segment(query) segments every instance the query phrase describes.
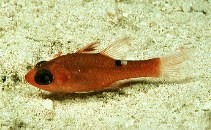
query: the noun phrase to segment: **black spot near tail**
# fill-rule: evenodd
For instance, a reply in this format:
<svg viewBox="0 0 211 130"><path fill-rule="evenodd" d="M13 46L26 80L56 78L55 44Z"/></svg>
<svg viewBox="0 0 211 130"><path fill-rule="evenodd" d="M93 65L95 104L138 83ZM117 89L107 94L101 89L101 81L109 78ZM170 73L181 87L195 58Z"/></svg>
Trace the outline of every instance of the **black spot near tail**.
<svg viewBox="0 0 211 130"><path fill-rule="evenodd" d="M121 60L115 60L115 65L118 66L122 66Z"/></svg>

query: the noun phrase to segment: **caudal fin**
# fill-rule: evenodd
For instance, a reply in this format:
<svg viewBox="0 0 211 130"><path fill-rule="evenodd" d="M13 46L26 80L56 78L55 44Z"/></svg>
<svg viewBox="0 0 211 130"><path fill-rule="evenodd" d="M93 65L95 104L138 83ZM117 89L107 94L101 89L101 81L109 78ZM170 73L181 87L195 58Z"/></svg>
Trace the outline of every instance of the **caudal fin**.
<svg viewBox="0 0 211 130"><path fill-rule="evenodd" d="M180 52L173 55L167 56L160 58L160 66L161 78L163 78L169 80L178 80L188 78L187 75L189 73L190 69L187 65L181 64L191 57L194 52L195 49L185 49L181 51Z"/></svg>

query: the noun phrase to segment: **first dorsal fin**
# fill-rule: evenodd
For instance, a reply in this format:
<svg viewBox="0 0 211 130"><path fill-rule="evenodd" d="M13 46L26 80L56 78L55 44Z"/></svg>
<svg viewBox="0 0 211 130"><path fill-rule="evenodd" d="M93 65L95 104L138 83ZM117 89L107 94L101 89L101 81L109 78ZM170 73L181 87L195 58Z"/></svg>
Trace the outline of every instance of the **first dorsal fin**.
<svg viewBox="0 0 211 130"><path fill-rule="evenodd" d="M101 53L99 54L106 55L115 59L124 60L128 60L128 58L126 58L125 53L127 53L129 51L131 42L131 38L127 37L124 37L124 38L117 40L111 43L110 45L100 52Z"/></svg>
<svg viewBox="0 0 211 130"><path fill-rule="evenodd" d="M92 42L84 47L80 49L77 51L75 52L78 53L83 53L95 51L97 46L98 46L99 41L98 40L93 42Z"/></svg>

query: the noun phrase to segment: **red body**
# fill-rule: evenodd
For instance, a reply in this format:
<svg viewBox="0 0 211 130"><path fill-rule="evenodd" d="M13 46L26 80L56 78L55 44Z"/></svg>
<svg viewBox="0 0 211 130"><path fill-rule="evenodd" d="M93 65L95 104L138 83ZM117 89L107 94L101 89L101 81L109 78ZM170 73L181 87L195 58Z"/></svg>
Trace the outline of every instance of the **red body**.
<svg viewBox="0 0 211 130"><path fill-rule="evenodd" d="M25 77L26 81L32 85L37 87L41 89L53 92L85 92L102 90L108 88L109 86L117 81L131 78L144 77L160 77L160 58L156 58L148 60L138 61L127 61L124 64L116 62L122 62L122 61L114 59L100 53L93 54L85 53L72 53L74 54L69 54L58 57L52 60L46 62L40 65L39 68L35 68L28 72ZM53 80L51 84L45 85L41 85L37 84L34 80L34 76L36 72L43 68L49 70L53 76Z"/></svg>

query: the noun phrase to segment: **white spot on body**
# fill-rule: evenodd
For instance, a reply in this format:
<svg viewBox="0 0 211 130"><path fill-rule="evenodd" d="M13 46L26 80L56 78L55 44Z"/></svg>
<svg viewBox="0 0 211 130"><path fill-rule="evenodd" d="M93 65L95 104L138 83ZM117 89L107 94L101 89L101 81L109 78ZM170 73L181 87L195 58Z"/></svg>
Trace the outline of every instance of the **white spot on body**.
<svg viewBox="0 0 211 130"><path fill-rule="evenodd" d="M121 60L121 64L123 65L127 65L127 60Z"/></svg>

